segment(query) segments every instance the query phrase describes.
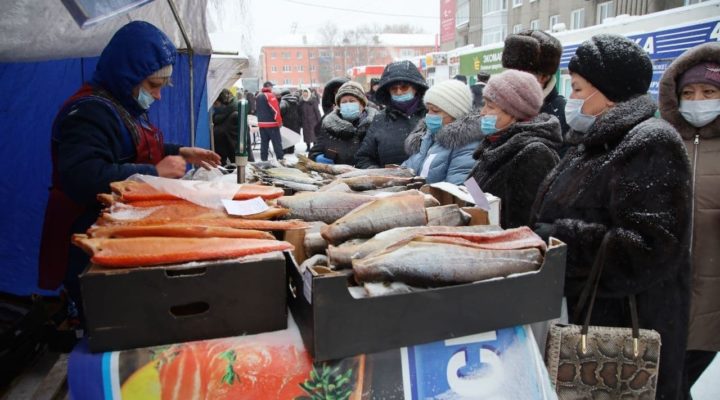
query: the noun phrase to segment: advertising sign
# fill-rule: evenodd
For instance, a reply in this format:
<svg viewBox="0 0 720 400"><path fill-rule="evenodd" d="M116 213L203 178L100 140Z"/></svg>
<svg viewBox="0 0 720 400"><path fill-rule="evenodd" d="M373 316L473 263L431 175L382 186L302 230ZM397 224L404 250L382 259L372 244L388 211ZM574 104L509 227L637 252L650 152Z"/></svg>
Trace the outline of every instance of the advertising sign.
<svg viewBox="0 0 720 400"><path fill-rule="evenodd" d="M492 49L460 56L460 74L467 76L471 76L475 75L482 70L491 74L496 74L503 71L502 62L501 63L503 47Z"/></svg>
<svg viewBox="0 0 720 400"><path fill-rule="evenodd" d="M455 22L456 4L456 0L441 0L440 7L440 43L454 42L455 38Z"/></svg>

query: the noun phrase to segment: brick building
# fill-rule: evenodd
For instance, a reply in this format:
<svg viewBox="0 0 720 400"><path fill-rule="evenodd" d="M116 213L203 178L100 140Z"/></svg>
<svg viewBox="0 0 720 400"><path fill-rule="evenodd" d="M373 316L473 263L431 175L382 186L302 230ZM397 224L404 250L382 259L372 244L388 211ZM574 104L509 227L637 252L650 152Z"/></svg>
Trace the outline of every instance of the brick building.
<svg viewBox="0 0 720 400"><path fill-rule="evenodd" d="M271 81L277 85L294 87L307 86L319 87L334 77L347 76L347 70L355 66L372 65L384 65L396 60L413 59L435 50L435 36L426 34L379 34L373 36L369 43L360 45L345 42L331 46L315 44L319 41L308 40L307 36L291 36L278 40L279 45L267 45L261 48L260 57L260 72L263 81Z"/></svg>

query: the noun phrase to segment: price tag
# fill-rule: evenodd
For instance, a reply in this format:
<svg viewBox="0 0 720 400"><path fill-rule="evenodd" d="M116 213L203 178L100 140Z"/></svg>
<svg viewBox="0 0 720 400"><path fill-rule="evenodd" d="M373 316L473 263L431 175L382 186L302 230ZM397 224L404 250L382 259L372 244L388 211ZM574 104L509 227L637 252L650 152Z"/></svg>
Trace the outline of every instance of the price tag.
<svg viewBox="0 0 720 400"><path fill-rule="evenodd" d="M464 182L466 188L473 199L475 203L476 207L480 208L486 211L490 211L490 205L485 194L479 186L475 179L471 177Z"/></svg>
<svg viewBox="0 0 720 400"><path fill-rule="evenodd" d="M222 202L229 215L243 216L255 214L263 212L269 209L269 208L265 202L261 197L256 197L249 200L240 201L223 199Z"/></svg>

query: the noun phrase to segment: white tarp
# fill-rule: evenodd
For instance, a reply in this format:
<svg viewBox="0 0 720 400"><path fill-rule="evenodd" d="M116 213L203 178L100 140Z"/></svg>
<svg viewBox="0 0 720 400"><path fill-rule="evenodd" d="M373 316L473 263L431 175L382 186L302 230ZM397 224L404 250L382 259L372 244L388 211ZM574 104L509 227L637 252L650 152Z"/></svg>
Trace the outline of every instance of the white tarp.
<svg viewBox="0 0 720 400"><path fill-rule="evenodd" d="M243 56L220 56L212 55L209 64L207 80L207 90L208 110L212 107L214 102L218 97L223 88L230 88L240 77L239 73L248 68L248 59Z"/></svg>
<svg viewBox="0 0 720 400"><path fill-rule="evenodd" d="M131 20L142 20L152 23L167 34L178 48L186 48L181 32L166 0L157 0L121 16L111 18L84 30L80 29L60 0L45 1L31 0L2 0L0 6L0 62L20 62L98 56L116 31ZM196 54L211 54L211 43L207 33L206 20L207 0L174 0Z"/></svg>

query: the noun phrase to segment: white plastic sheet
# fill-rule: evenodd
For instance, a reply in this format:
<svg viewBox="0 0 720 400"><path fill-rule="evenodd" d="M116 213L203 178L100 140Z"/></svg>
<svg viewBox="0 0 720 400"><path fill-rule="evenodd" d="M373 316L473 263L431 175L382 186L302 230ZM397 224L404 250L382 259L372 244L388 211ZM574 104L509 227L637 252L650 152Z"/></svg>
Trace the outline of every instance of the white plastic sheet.
<svg viewBox="0 0 720 400"><path fill-rule="evenodd" d="M221 180L206 181L179 180L146 175L136 174L127 179L146 183L156 189L205 207L216 209L224 209L222 201L224 199L229 200L233 198L236 192L240 189L241 185Z"/></svg>

